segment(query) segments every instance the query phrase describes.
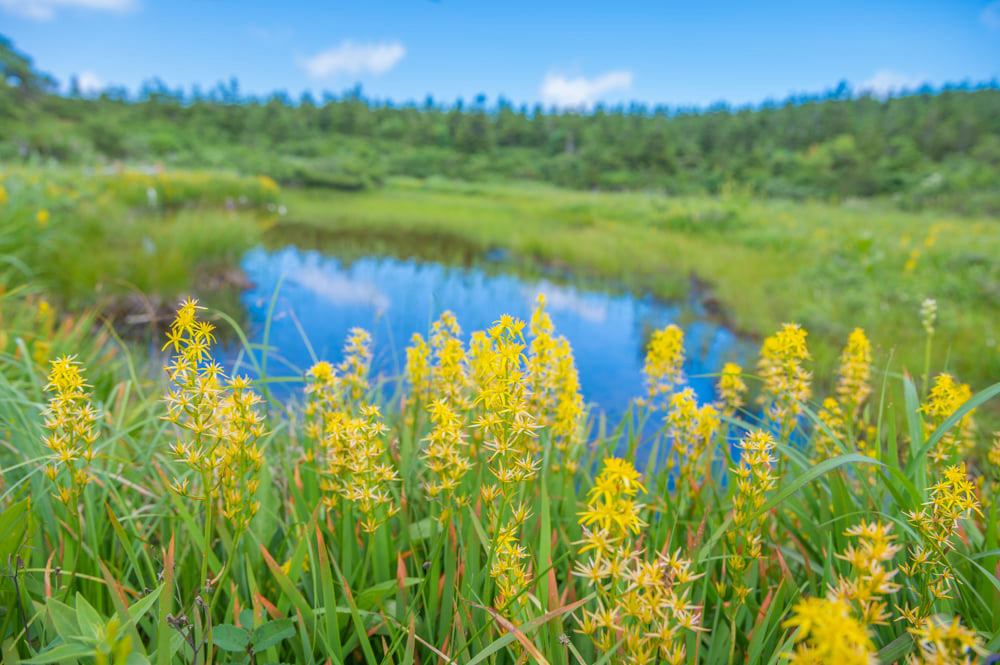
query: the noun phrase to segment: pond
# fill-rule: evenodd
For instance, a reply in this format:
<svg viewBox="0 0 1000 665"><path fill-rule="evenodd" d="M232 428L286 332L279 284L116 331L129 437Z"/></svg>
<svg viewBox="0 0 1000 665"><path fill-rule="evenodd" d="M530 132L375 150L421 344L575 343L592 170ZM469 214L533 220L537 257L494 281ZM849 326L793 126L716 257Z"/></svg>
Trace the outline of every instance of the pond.
<svg viewBox="0 0 1000 665"><path fill-rule="evenodd" d="M685 371L701 402L716 399L715 378L706 375L719 372L727 360L746 361L755 349L724 326L710 320L694 303L669 304L627 294L581 289L540 279L528 280L509 274L489 274L480 268L457 268L429 262L372 256L347 262L318 252L289 247L279 250L253 249L244 256L241 266L253 286L242 295L249 325L248 333L251 344L269 344L269 376L301 375L317 359L339 362L345 338L352 327L363 327L373 335L373 377L399 377L405 366L405 349L414 331L426 336L431 325L444 310L454 311L467 342L470 331L486 329L504 313L528 321L538 294L543 293L557 333L565 336L573 348L585 401L608 415L612 425L644 389L642 373L646 345L653 331L674 322L683 327L688 356ZM302 384L277 384L276 394L288 393Z"/></svg>

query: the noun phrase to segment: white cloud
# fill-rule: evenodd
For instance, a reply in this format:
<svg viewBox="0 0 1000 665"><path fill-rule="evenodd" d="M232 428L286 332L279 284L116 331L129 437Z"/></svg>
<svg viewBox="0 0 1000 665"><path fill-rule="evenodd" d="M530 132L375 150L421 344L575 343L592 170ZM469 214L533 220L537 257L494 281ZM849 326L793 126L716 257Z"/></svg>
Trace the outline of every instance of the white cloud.
<svg viewBox="0 0 1000 665"><path fill-rule="evenodd" d="M886 98L907 89L913 89L918 87L925 81L919 77L913 77L886 69L880 69L871 78L859 85L860 92L867 92L878 98Z"/></svg>
<svg viewBox="0 0 1000 665"><path fill-rule="evenodd" d="M301 59L299 63L310 77L318 79L334 77L343 74L359 75L363 73L382 74L393 68L407 54L404 46L397 41L382 43L361 44L350 40L346 40L340 44L308 58Z"/></svg>
<svg viewBox="0 0 1000 665"><path fill-rule="evenodd" d="M633 75L630 70L615 70L590 79L583 76L571 77L555 74L547 74L541 85L539 90L542 101L547 104L563 108L570 107L586 107L591 105L607 93L617 90L626 91L632 87Z"/></svg>
<svg viewBox="0 0 1000 665"><path fill-rule="evenodd" d="M533 287L524 287L522 291L529 306L533 306L539 294L545 294L547 308L553 311L569 311L584 320L593 323L604 323L608 317L608 305L606 299L581 294L573 290L548 283L543 281Z"/></svg>
<svg viewBox="0 0 1000 665"><path fill-rule="evenodd" d="M996 0L988 4L982 11L980 15L980 22L990 29L995 30L1000 30L1000 0Z"/></svg>
<svg viewBox="0 0 1000 665"><path fill-rule="evenodd" d="M98 94L107 87L107 83L91 71L83 71L77 77L77 83L80 93L84 95L93 95Z"/></svg>
<svg viewBox="0 0 1000 665"><path fill-rule="evenodd" d="M386 311L391 303L388 296L383 293L374 282L330 273L316 266L306 266L299 269L296 273L289 275L288 281L300 285L320 298L336 306L360 305L371 306L379 311Z"/></svg>
<svg viewBox="0 0 1000 665"><path fill-rule="evenodd" d="M119 13L128 11L136 7L136 0L0 0L0 7L8 12L37 20L48 20L54 17L57 11L68 9L78 9Z"/></svg>

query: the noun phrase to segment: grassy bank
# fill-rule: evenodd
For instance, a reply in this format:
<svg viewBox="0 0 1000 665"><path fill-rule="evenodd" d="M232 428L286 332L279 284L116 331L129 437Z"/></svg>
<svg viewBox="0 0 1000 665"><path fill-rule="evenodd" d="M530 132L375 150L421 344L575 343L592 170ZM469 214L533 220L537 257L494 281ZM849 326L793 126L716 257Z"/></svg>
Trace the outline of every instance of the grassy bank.
<svg viewBox="0 0 1000 665"><path fill-rule="evenodd" d="M988 308L981 292L950 293L996 275L967 257L993 247L982 222L723 199L678 200L632 195L585 195L546 189L397 181L378 195L278 192L265 180L222 175L7 171L3 179L0 329L0 658L5 663L193 664L218 663L390 664L639 663L806 663L835 654L839 663L893 662L911 654L917 664L1000 649L999 525L1000 442L974 422L1000 393L1000 383L978 392L938 371L967 361L982 344ZM263 390L213 364L213 339L232 330L233 319L184 303L158 343L172 356L163 372L144 349L134 353L94 316L60 309L94 303L125 281L162 296L205 286L206 266L231 267L247 244L293 238L290 231L343 252L373 238L381 249L468 261L501 247L525 265L556 264L668 297L684 295L691 271L713 278L715 292L743 327L776 319L813 315L814 335L789 325L765 339L757 368L726 367L717 403L697 405L684 383L682 330L671 326L654 334L646 362L647 388L619 430L599 433L584 407L572 352L539 305L529 323L502 317L489 332L469 335L447 314L407 348L407 368L391 401L369 381L370 337L353 332L340 364L318 359L295 406L262 402ZM869 343L850 303L900 289ZM916 312L923 295L938 296L942 305L930 362L917 354L934 322L921 328ZM900 339L916 380L892 369L887 348ZM836 251L870 256L834 271ZM858 234L882 214L879 232L859 244ZM260 349L247 349L247 363L261 365ZM966 271L944 270L964 256ZM971 319L954 316L963 302Z"/></svg>
<svg viewBox="0 0 1000 665"><path fill-rule="evenodd" d="M1000 253L997 220L904 213L859 202L849 206L750 199L737 196L680 198L657 195L575 192L540 186L464 184L432 180L395 180L378 192L350 193L286 190L290 227L277 227L269 241L281 245L285 230L290 238L308 238L335 251L374 237L381 248L404 254L427 255L426 246L451 252L457 258L497 248L509 250L518 260L554 265L670 299L683 298L691 287L691 274L708 283L720 306L739 330L761 337L785 321L798 321L810 331L819 374L829 381L840 344L854 325L864 326L878 340L891 340L897 365L914 371L923 366L924 342L915 323L923 299L936 298L941 316L933 350L934 362L981 386L1000 373L1000 264L991 259Z"/></svg>
<svg viewBox="0 0 1000 665"><path fill-rule="evenodd" d="M1000 649L1000 585L992 573L998 558L997 465L970 479L962 459L975 440L974 408L1000 392L1000 383L967 402L963 391L940 376L926 401L909 379L882 374L863 335L853 334L838 375L838 398L819 413L807 406L809 360L800 329L787 326L765 344L761 377L729 367L718 404L696 405L682 384L682 333L675 327L658 332L647 358L648 391L632 417L664 425L652 441L638 441L639 427L596 440L588 437L572 356L539 306L528 328L508 318L470 341L446 315L409 349L404 398L379 406L366 374L372 351L362 330L352 335L342 364L318 363L308 372L303 411L262 404L254 388L212 366L210 314L186 303L166 338L174 358L155 380L126 371L133 363L108 341L79 335L80 325L45 330L42 318L19 321L57 350L76 344L81 357L42 362L16 347L0 351L0 529L0 648L5 663L184 663L487 664L684 663L805 663L837 653L853 662L933 662ZM743 408L746 383L761 387L769 422L755 424ZM652 450L649 460L610 459L618 445ZM882 399L886 382L906 396L897 406Z"/></svg>
<svg viewBox="0 0 1000 665"><path fill-rule="evenodd" d="M0 168L0 251L4 258L0 274L8 285L32 282L46 290L50 299L67 311L96 306L113 315L130 306L157 309L166 299L172 305L180 294L196 289L202 294L214 296L221 294L242 253L259 242L264 225L278 218L278 187L270 180L217 172L188 172L115 168L91 169L30 169Z"/></svg>

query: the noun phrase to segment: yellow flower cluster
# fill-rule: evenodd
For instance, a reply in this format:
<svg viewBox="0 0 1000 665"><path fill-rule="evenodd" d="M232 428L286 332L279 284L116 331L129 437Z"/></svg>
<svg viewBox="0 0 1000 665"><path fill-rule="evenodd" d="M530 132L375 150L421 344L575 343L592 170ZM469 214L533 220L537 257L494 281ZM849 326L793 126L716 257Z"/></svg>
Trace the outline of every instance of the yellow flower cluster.
<svg viewBox="0 0 1000 665"><path fill-rule="evenodd" d="M987 654L983 642L975 632L961 625L959 618L955 617L949 622L938 616L931 616L922 621L919 626L909 628L910 632L918 646L918 653L908 655L907 661L908 665L971 665Z"/></svg>
<svg viewBox="0 0 1000 665"><path fill-rule="evenodd" d="M690 387L672 394L669 401L670 407L666 418L668 429L673 441L673 450L677 453L680 463L678 486L683 492L689 487L695 486L704 473L710 473L710 458L715 435L721 423L717 409L712 404L697 405L694 391ZM668 459L667 470L671 470L673 463L673 454Z"/></svg>
<svg viewBox="0 0 1000 665"><path fill-rule="evenodd" d="M870 665L876 661L875 648L865 626L851 615L851 608L844 600L833 598L804 598L793 607L793 616L784 622L783 627L798 629L794 637L796 645L793 651L784 655L790 665Z"/></svg>
<svg viewBox="0 0 1000 665"><path fill-rule="evenodd" d="M929 616L932 604L937 599L950 598L950 589L953 578L953 573L945 558L948 551L955 548L950 538L956 533L960 521L975 514L982 515L973 482L969 480L964 463L946 468L943 481L931 487L931 498L920 509L903 513L919 533L922 544L909 548L909 563L900 565L900 569L917 583L916 588L921 590L922 604L915 609L907 605L896 608L913 625L917 625Z"/></svg>
<svg viewBox="0 0 1000 665"><path fill-rule="evenodd" d="M359 416L354 417L341 410L326 413L324 419L323 444L326 460L317 459L318 470L325 475L320 487L328 494L323 503L330 509L336 510L339 497L348 500L361 514L360 527L367 533L372 533L400 509L394 501L392 484L400 482L396 471L387 460L388 454L385 437L388 430L377 406L361 405Z"/></svg>
<svg viewBox="0 0 1000 665"><path fill-rule="evenodd" d="M529 557L527 550L519 541L517 534L523 523L531 516L524 504L517 504L510 521L502 527L496 529L493 538L494 549L490 575L497 587L495 604L498 609L505 610L511 615L516 614L516 607L510 607L515 599L517 607L527 607L528 598L524 591L531 581L526 561Z"/></svg>
<svg viewBox="0 0 1000 665"><path fill-rule="evenodd" d="M718 389L721 399L720 408L724 414L731 417L745 404L745 395L747 391L747 386L742 377L743 370L739 364L727 361L720 375Z"/></svg>
<svg viewBox="0 0 1000 665"><path fill-rule="evenodd" d="M314 448L306 451L305 460L315 462L322 471L327 461L329 450L329 429L337 426L362 407L363 400L369 389L368 376L372 356L371 347L371 338L368 332L360 328L352 328L343 349L343 360L335 366L327 361L319 361L306 372L306 384L304 390L306 397L306 405L304 410L306 438L314 443Z"/></svg>
<svg viewBox="0 0 1000 665"><path fill-rule="evenodd" d="M579 443L581 443L584 409L578 374L569 341L563 336L555 336L552 322L545 310L545 297L540 293L530 323L531 340L527 363L527 378L529 389L529 407L536 416L540 424L550 429L554 446L559 455L553 466L554 471L565 471L572 475L578 468Z"/></svg>
<svg viewBox="0 0 1000 665"><path fill-rule="evenodd" d="M683 367L685 359L683 332L678 326L672 324L654 332L648 348L643 371L647 388L646 403L652 408L657 408L657 401L661 396L671 394L676 386L683 382Z"/></svg>
<svg viewBox="0 0 1000 665"><path fill-rule="evenodd" d="M210 347L214 340L212 324L197 320L197 300L187 299L180 307L167 335L168 341L164 348L173 348L174 354L166 368L171 385L165 399L168 414L163 418L187 433L178 439L171 448L171 453L200 476L201 496L196 496L185 477L171 487L181 495L208 501L221 500L223 514L238 531L244 530L260 505L253 498L259 486L258 476L263 464L263 454L256 442L264 433L264 419L258 408L262 398L252 389L249 378L240 376L228 378L211 356Z"/></svg>
<svg viewBox="0 0 1000 665"><path fill-rule="evenodd" d="M836 555L851 564L853 574L848 578L840 577L837 584L830 589L830 597L845 602L854 608L857 616L864 625L884 625L888 616L883 595L898 593L900 586L892 581L898 571L891 564L901 546L893 544L892 525L884 525L878 522L862 523L846 530L845 535L858 538L858 546L849 545L843 554Z"/></svg>
<svg viewBox="0 0 1000 665"><path fill-rule="evenodd" d="M803 409L802 404L811 397L811 373L805 369L803 363L811 358L806 345L807 332L797 324L786 324L774 335L766 338L762 347L758 370L764 382L764 389L766 394L763 398L767 405L767 413L771 420L781 425L783 435L788 436L796 426L797 420Z"/></svg>
<svg viewBox="0 0 1000 665"><path fill-rule="evenodd" d="M69 485L58 485L57 497L68 508L77 501L84 488L91 478L87 468L95 456L93 445L99 435L95 425L99 414L92 405L79 365L74 356L63 356L51 362L51 369L45 391L53 393L43 414L45 428L49 431L42 441L52 454L48 457L51 463L45 468L45 475L56 483L61 469L67 471Z"/></svg>
<svg viewBox="0 0 1000 665"><path fill-rule="evenodd" d="M776 459L773 454L776 443L771 433L759 429L752 432L738 443L741 453L740 464L730 469L735 478L736 491L733 497L733 528L727 535L731 551L727 561L733 583L733 591L738 598L745 599L750 590L743 582L742 577L751 560L761 557L762 533L767 520L767 514L761 514L754 519L753 515L766 504L768 492L776 486L777 478L773 470Z"/></svg>
<svg viewBox="0 0 1000 665"><path fill-rule="evenodd" d="M463 506L468 500L467 496L455 494L463 477L471 468L472 464L468 454L466 437L463 420L447 400L442 398L431 403L429 409L431 416L432 430L426 439L422 456L429 471L434 475L435 479L424 484L424 490L429 498L441 500L444 504L439 517L443 522L450 517L450 502Z"/></svg>
<svg viewBox="0 0 1000 665"><path fill-rule="evenodd" d="M927 402L920 410L926 415L923 427L925 439L931 435L947 418L972 397L971 388L966 384L958 384L950 374L944 373L936 377ZM968 453L974 446L974 408L959 421L957 428L953 427L939 439L929 454L932 463L939 469L948 463Z"/></svg>
<svg viewBox="0 0 1000 665"><path fill-rule="evenodd" d="M840 358L839 376L836 388L836 393L845 413L854 421L860 417L860 412L872 390L870 383L872 368L872 357L871 344L864 332L861 328L856 328L850 335Z"/></svg>
<svg viewBox="0 0 1000 665"><path fill-rule="evenodd" d="M409 400L421 404L428 404L433 398L433 387L431 373L431 349L420 333L414 333L411 338L411 342L406 351L406 362L405 371L411 388Z"/></svg>
<svg viewBox="0 0 1000 665"><path fill-rule="evenodd" d="M372 359L371 342L371 336L365 329L355 327L350 330L343 352L344 358L337 368L339 372L339 391L343 402L358 404L365 396L369 388L368 375Z"/></svg>
<svg viewBox="0 0 1000 665"><path fill-rule="evenodd" d="M829 432L818 427L814 440L816 460L828 459L843 451L838 442L849 450L856 449L863 454L873 454L867 439L874 436L865 425L862 418L863 408L872 391L870 383L872 358L871 345L863 330L857 327L851 334L840 358L839 376L836 388L836 397L825 398L817 414L821 422L825 424ZM867 468L859 473L866 476Z"/></svg>
<svg viewBox="0 0 1000 665"><path fill-rule="evenodd" d="M410 402L426 405L438 398L446 398L458 411L465 412L471 407L467 392L469 384L468 359L460 338L461 330L453 312L445 311L433 325L429 345L418 332L411 337L411 344L406 351L406 373L411 386Z"/></svg>
<svg viewBox="0 0 1000 665"><path fill-rule="evenodd" d="M578 561L573 573L585 579L596 593L596 608L584 610L578 620L580 632L590 636L600 651L609 651L621 638L623 650L615 662L643 664L664 660L675 665L686 661L683 630L700 630L700 608L689 602L690 584L701 575L694 574L690 561L681 558L679 550L670 556L660 555L649 562L633 545L632 538L645 524L639 516L643 506L635 501L639 492L645 492L639 473L629 462L615 458L604 460L604 465L588 495L588 506L579 516L584 536L578 554L590 553L586 559Z"/></svg>
<svg viewBox="0 0 1000 665"><path fill-rule="evenodd" d="M483 449L488 456L489 472L499 483L484 484L479 494L486 505L495 548L491 573L498 590L496 604L502 609L516 596L522 607L528 599L522 592L530 581L526 564L527 552L519 543L517 534L530 515L528 506L515 498L517 485L537 476L540 466L537 454L536 431L539 427L529 407L524 366L524 322L504 314L485 334L477 333L472 338L469 363L476 394L474 404L479 414L472 425L483 433Z"/></svg>
<svg viewBox="0 0 1000 665"><path fill-rule="evenodd" d="M432 373L435 396L446 398L457 409L464 411L471 407L466 390L469 384L466 354L460 338L461 330L456 318L452 312L446 310L434 324L430 338L430 344L433 351L434 364Z"/></svg>
<svg viewBox="0 0 1000 665"><path fill-rule="evenodd" d="M473 425L485 433L484 447L489 456L489 470L501 485L486 485L483 489L483 501L489 504L502 495L508 496L514 485L535 476L538 471L536 432L539 426L528 406L524 373L522 366L524 346L523 332L524 322L505 315L487 333L485 346L473 345L477 395L474 403L480 407L480 414Z"/></svg>
<svg viewBox="0 0 1000 665"><path fill-rule="evenodd" d="M815 452L819 460L829 459L841 452L837 442L844 442L847 437L847 420L839 402L835 398L826 397L816 417L828 428L829 432L825 431L821 428L816 428L814 439Z"/></svg>

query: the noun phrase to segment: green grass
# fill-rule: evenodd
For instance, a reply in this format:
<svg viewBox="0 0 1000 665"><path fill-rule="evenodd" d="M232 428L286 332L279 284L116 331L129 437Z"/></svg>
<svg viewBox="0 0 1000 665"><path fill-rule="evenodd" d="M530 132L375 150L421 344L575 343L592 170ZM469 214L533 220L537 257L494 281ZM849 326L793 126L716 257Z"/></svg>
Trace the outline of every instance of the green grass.
<svg viewBox="0 0 1000 665"><path fill-rule="evenodd" d="M147 176L92 178L79 171L5 173L0 233L0 552L0 657L3 661L177 665L206 662L402 665L443 661L468 665L619 663L632 648L602 649L576 630L585 613L615 599L570 572L587 561L580 520L604 458L625 449L644 472L637 516L645 525L621 542L644 558L679 551L696 575L686 597L706 631L680 631L690 663L778 663L800 634L784 624L798 603L858 574L842 555L855 540L844 532L864 521L890 525L900 550L883 563L891 571L909 562L914 546L935 547L906 514L931 505L943 470L927 454L966 414L995 405L1000 383L987 387L928 432L922 425L925 386L896 369L901 365L922 376L924 339L917 312L922 297L938 297L942 314L930 369L949 367L980 388L997 359L981 352L998 325L989 318L994 265L971 258L998 249L987 220L943 220L894 212L738 199L667 199L659 196L573 193L541 187L396 181L379 193L259 192L242 210L226 210L226 200L260 182L231 176L177 175L168 210L150 209ZM133 351L92 313L62 313L49 302L93 303L95 291L134 287L164 297L201 285L210 266L230 266L250 243L292 238L359 247L370 237L383 249L469 262L491 247L509 249L517 269L549 263L667 298L686 296L691 271L708 281L739 327L764 335L786 319L805 324L824 380L850 329L861 324L878 344L872 394L861 415L871 434L856 422L838 435L834 458L819 460L814 439L825 430L813 404L805 405L798 432L776 441L775 484L758 508L762 554L741 576L749 595L734 603L730 557L752 532L735 515L738 490L726 468L734 464L726 436L754 423L750 412L738 412L711 435L703 435L687 468L706 470L679 482L663 465L672 441L662 433L640 440L643 420L659 423L666 413L636 411L610 432L593 413L564 447L540 407L527 410L537 424L536 477L507 488L500 500L482 501L481 489L495 484L495 463L485 441L511 435L519 381L496 370L479 385L467 374L456 404L470 466L453 491L469 501L454 506L428 495L430 414L400 380L396 396L381 405L385 432L319 441L307 426L318 421L329 437L383 392L336 398L317 413L278 403L262 405L263 432L247 441L222 436L226 463L204 474L189 468L171 451L178 441L197 446L200 437L165 420L167 379L145 349ZM928 573L900 574L887 611L896 619L903 602L963 621L992 652L1000 649L998 470L992 457L979 457L972 494L983 514L963 512L947 548L935 553L955 581L949 598L931 598ZM54 452L45 445L49 358L77 353L97 413L90 483L67 506L53 496L69 475L45 476ZM322 463L333 440L347 453L365 450L395 478L378 486L399 510L367 534L357 527L368 514L325 482L356 483L372 469ZM177 494L177 482L215 483L243 451L261 462L239 472L240 498L259 504L245 531L220 512L225 502ZM497 528L513 519L515 500L530 510L514 533L527 583L515 588L513 604L498 603L501 580L493 566L516 567L497 541ZM882 662L897 661L916 648L903 620L867 627ZM920 244L937 227L936 242L909 272L903 237ZM289 221L275 226L267 204L286 203ZM241 337L232 319L218 312L219 332ZM971 444L990 450L991 436L973 427ZM488 438L476 424L485 418L505 428ZM860 454L854 431L864 432L871 456ZM248 361L262 367L262 348L247 348ZM204 389L212 413L223 407ZM526 349L515 364L527 372ZM255 388L266 394L267 373Z"/></svg>
<svg viewBox="0 0 1000 665"><path fill-rule="evenodd" d="M41 472L51 452L43 445L46 368L14 347L0 348L0 525L6 536L0 544L0 646L5 662L201 663L214 645L213 662L410 664L433 661L495 665L528 661L562 664L623 662L624 653L603 652L575 630L584 610L596 608L596 591L569 571L585 560L579 518L600 463L616 449L636 449L634 428L593 436L562 452L548 427L538 429L539 476L512 489L532 512L516 532L531 582L517 593L525 605L497 606L497 583L489 568L499 555L491 528L510 515L507 501L492 519L477 493L494 482L481 431L470 425L484 410L474 406L460 416L470 444L471 467L455 490L471 500L439 523L444 503L427 496L425 483L433 477L424 459L431 426L423 403L383 404L386 432L377 438L377 458L399 477L385 486L400 511L369 534L357 530L362 511L322 488L325 467L315 462L319 444L302 427L312 417L274 404L260 440L261 468L245 477L259 479L259 509L241 538L216 505L181 497L168 487L178 479L200 480L169 451L175 442L195 440L164 420L165 378L121 351L113 341L80 334L87 325L51 329L25 318L15 330L45 335L54 351L78 345L99 413L91 482L70 509L53 499L54 484ZM910 547L927 542L904 514L928 502L941 471L927 462L926 451L969 410L1000 394L1000 383L979 394L925 438L916 386L903 376L877 372L865 418L877 428L874 458L858 454L850 437L839 441L840 454L817 465L810 442L777 442L777 483L761 507L763 555L744 575L751 592L740 604L727 599L724 565L732 551L727 534L741 534L733 521L734 482L721 483L729 452L718 431L693 467L720 469L691 483L673 483L661 466L644 472L640 530L632 546L647 553L680 551L698 575L687 597L707 631L681 633L691 663L778 663L796 635L783 624L801 598L822 596L839 578L857 575L840 555L852 541L844 531L865 520L891 524L898 543ZM992 573L998 559L997 472L992 468L975 494L985 513L963 520L942 560L956 580L951 599L929 600L925 577L896 577L904 586L889 603L927 603L928 611L961 618L993 652L1000 648L1000 587ZM888 663L915 649L903 621L869 628L873 644ZM377 394L371 390L358 400L337 401L331 412L354 413ZM911 556L905 547L884 565L894 570ZM897 386L904 399L892 404L883 386ZM556 471L554 464L577 459L576 472ZM815 413L807 407L804 425L817 432ZM905 432L895 431L896 415L908 424ZM665 450L667 439L657 436L653 450Z"/></svg>

